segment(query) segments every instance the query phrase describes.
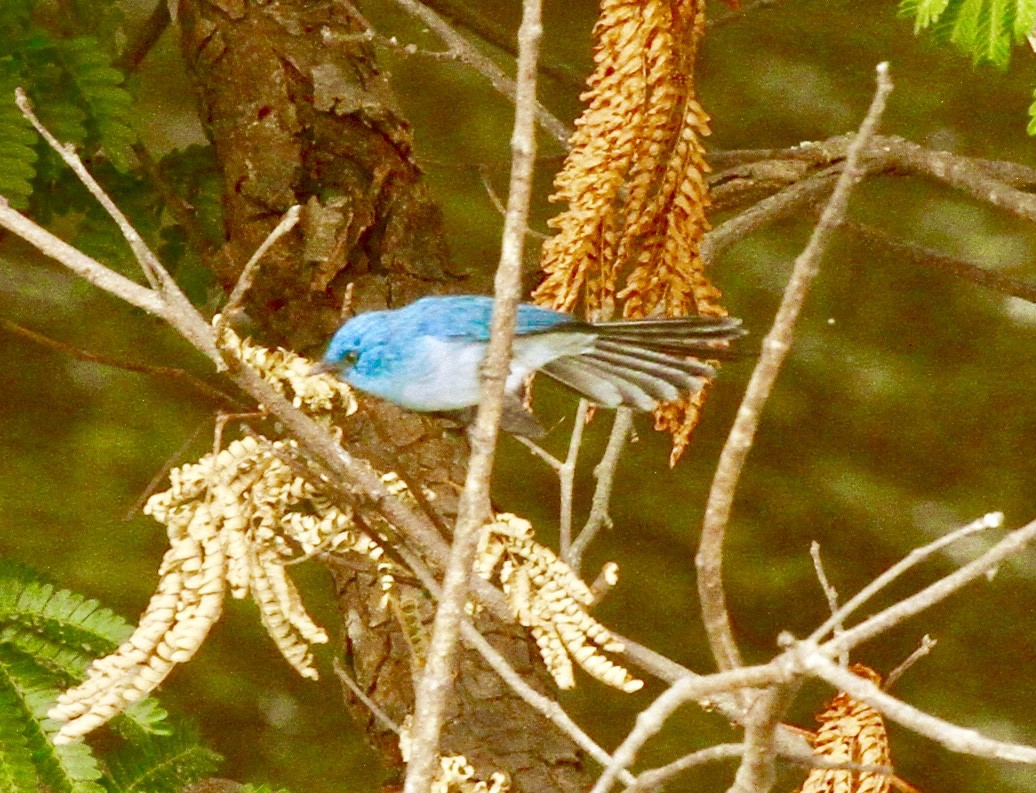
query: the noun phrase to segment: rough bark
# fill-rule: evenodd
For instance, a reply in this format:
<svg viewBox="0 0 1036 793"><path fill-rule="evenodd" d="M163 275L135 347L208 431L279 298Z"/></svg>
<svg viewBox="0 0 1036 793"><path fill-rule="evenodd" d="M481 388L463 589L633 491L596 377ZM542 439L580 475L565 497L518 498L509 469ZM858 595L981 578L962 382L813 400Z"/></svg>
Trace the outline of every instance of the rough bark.
<svg viewBox="0 0 1036 793"><path fill-rule="evenodd" d="M229 290L243 264L291 204L305 207L302 224L266 257L249 296L248 311L259 339L309 353L323 344L340 321L343 297L352 283L352 311L402 305L425 293L478 290L470 281L462 285L448 259L439 210L422 184L407 123L393 110L391 95L367 45L347 38L362 29L345 4L329 1L180 0L179 17L183 53L195 83L203 125L214 144L223 169L226 245L210 263L218 279ZM444 742L444 751L465 755L481 773L499 769L510 773L516 790L540 793L585 789L588 782L576 747L517 697L478 658L467 652L462 662ZM347 443L360 454L430 492L444 526L452 525L466 454L464 437L437 421L398 410L383 403L367 402L346 428ZM357 680L393 718L401 722L413 705L412 640L401 632L398 617L380 608L381 593L373 576L342 567L333 571L347 638L345 652ZM516 625L482 625L497 647L541 690L550 688L531 639ZM350 703L389 767L401 768L397 742L359 704ZM414 591L423 618L431 619L430 604Z"/></svg>

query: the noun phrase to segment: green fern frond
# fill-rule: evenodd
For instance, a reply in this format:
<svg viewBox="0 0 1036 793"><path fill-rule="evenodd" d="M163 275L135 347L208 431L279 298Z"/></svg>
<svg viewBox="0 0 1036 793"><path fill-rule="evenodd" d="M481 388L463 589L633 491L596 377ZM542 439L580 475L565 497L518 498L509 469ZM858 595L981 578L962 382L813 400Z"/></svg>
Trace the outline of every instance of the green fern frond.
<svg viewBox="0 0 1036 793"><path fill-rule="evenodd" d="M132 632L132 625L94 601L55 586L41 579L38 573L30 568L7 560L0 560L0 646L6 646L25 662L32 662L40 676L37 680L42 685L61 688L82 680L88 666L98 656L110 652ZM152 697L128 707L114 725L116 730L130 737L168 734L167 713Z"/></svg>
<svg viewBox="0 0 1036 793"><path fill-rule="evenodd" d="M1021 42L1036 23L1036 0L902 0L899 7L901 14L914 17L916 32L930 28L935 40L943 43L950 42L971 55L975 64L988 64L1005 69L1009 62L1013 46Z"/></svg>
<svg viewBox="0 0 1036 793"><path fill-rule="evenodd" d="M8 683L7 677L0 672L0 790L18 793L33 793L39 789L39 780L30 750L24 734L24 720L21 716L21 707L15 691Z"/></svg>
<svg viewBox="0 0 1036 793"><path fill-rule="evenodd" d="M57 49L58 55L78 89L84 102L90 111L90 120L96 127L101 146L115 167L122 172L127 172L135 162L132 147L138 141L131 122L132 97L124 87L124 74L112 66L110 58L94 37L78 37L59 42Z"/></svg>
<svg viewBox="0 0 1036 793"><path fill-rule="evenodd" d="M1017 2L1012 30L1012 34L1015 41L1022 42L1028 34L1036 28L1036 0L1027 0L1024 2Z"/></svg>
<svg viewBox="0 0 1036 793"><path fill-rule="evenodd" d="M40 637L63 647L79 649L92 657L109 652L130 635L132 628L127 621L102 606L98 602L45 582L22 579L20 575L9 575L6 567L0 567L0 626L17 626L29 629Z"/></svg>
<svg viewBox="0 0 1036 793"><path fill-rule="evenodd" d="M68 793L103 793L103 789L97 782L102 775L99 765L90 748L84 743L76 743L55 747L50 738L57 730L57 725L45 717L46 713L58 695L57 689L48 685L45 678L30 660L8 647L0 646L0 687L13 694L8 712L22 724L22 733L36 772L46 789Z"/></svg>
<svg viewBox="0 0 1036 793"><path fill-rule="evenodd" d="M15 105L14 92L21 82L11 63L0 60L0 192L15 208L25 208L33 189L32 181L36 174L36 164L38 157L35 147L37 139L36 133Z"/></svg>
<svg viewBox="0 0 1036 793"><path fill-rule="evenodd" d="M109 793L178 793L187 786L213 773L218 767L222 757L201 744L199 735L195 729L182 727L167 737L156 737L124 747L107 758L108 772L105 785Z"/></svg>
<svg viewBox="0 0 1036 793"><path fill-rule="evenodd" d="M899 11L901 15L915 18L915 33L929 26L943 14L950 0L902 0L899 6Z"/></svg>

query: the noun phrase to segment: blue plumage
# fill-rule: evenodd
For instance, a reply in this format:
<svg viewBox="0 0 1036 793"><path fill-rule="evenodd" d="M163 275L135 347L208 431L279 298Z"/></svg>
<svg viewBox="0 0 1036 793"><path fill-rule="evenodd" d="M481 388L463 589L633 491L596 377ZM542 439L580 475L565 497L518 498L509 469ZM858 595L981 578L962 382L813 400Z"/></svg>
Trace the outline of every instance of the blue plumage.
<svg viewBox="0 0 1036 793"><path fill-rule="evenodd" d="M530 304L519 305L515 341L507 391L513 402L526 376L539 370L586 396L590 400L607 407L626 405L643 410L701 388L703 381L715 375L712 367L698 359L720 357L732 340L743 334L739 320L722 317L696 317L587 323L573 316ZM321 367L334 370L352 386L416 411L458 411L477 405L481 365L488 345L493 300L485 296L425 297L403 308L362 314L346 322L333 336Z"/></svg>

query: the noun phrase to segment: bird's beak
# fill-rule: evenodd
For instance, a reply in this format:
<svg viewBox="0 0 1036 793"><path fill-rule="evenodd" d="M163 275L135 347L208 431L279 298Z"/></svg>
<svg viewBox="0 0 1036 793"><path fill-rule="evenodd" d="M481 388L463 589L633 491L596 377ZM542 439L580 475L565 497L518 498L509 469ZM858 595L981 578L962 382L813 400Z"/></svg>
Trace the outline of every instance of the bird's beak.
<svg viewBox="0 0 1036 793"><path fill-rule="evenodd" d="M326 361L322 361L313 365L307 372L308 375L315 375L323 373L335 373L339 370L336 364Z"/></svg>

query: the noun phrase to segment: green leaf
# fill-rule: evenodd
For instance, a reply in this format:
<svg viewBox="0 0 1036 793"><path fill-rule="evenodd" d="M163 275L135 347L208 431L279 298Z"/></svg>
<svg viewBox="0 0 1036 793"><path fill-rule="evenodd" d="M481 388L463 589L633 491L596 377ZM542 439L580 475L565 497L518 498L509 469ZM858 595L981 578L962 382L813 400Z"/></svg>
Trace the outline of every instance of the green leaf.
<svg viewBox="0 0 1036 793"><path fill-rule="evenodd" d="M5 688L14 694L9 710L22 724L22 733L37 773L48 789L65 793L103 793L103 788L95 781L102 777L97 760L88 746L81 742L58 746L52 744L52 737L59 725L46 717L46 713L56 699L58 691L48 683L46 676L27 658L11 648L0 646L0 688Z"/></svg>
<svg viewBox="0 0 1036 793"><path fill-rule="evenodd" d="M131 634L133 628L127 621L102 606L96 601L40 581L24 581L18 574L5 576L6 568L0 566L0 627L11 625L29 629L43 638L65 647L76 648L91 655L108 653Z"/></svg>
<svg viewBox="0 0 1036 793"><path fill-rule="evenodd" d="M39 781L33 761L33 757L24 734L25 721L16 692L5 676L0 675L0 790L16 793L36 793L39 788Z"/></svg>
<svg viewBox="0 0 1036 793"><path fill-rule="evenodd" d="M122 172L128 172L135 160L132 148L137 139L131 120L132 98L123 86L125 77L119 70L113 67L109 56L94 37L85 36L58 42L57 50L59 57L73 80L89 110L90 121L95 125L102 148L116 168Z"/></svg>
<svg viewBox="0 0 1036 793"><path fill-rule="evenodd" d="M1008 65L1013 47L1022 41L1036 23L1036 0L902 0L899 7L901 14L915 18L915 32L930 28L936 41L952 43L971 55L975 64L989 64L1002 69Z"/></svg>
<svg viewBox="0 0 1036 793"><path fill-rule="evenodd" d="M178 793L185 787L214 772L222 760L221 756L202 745L196 730L182 727L167 737L154 737L128 745L113 753L106 759L109 771L104 783L109 793Z"/></svg>
<svg viewBox="0 0 1036 793"><path fill-rule="evenodd" d="M0 60L0 194L9 200L14 208L25 208L33 189L32 181L36 175L36 164L38 157L35 147L37 140L35 131L17 108L14 95L15 89L22 81L12 62Z"/></svg>
<svg viewBox="0 0 1036 793"><path fill-rule="evenodd" d="M1031 136L1036 136L1036 91L1033 92L1033 100L1028 109L1029 121L1027 127L1027 133Z"/></svg>

